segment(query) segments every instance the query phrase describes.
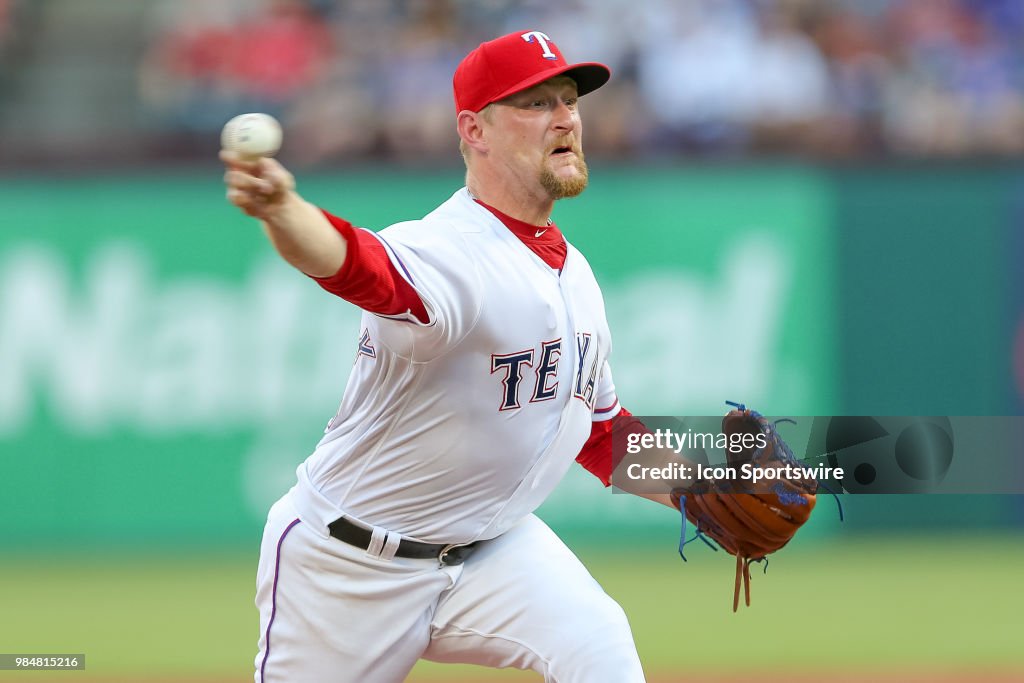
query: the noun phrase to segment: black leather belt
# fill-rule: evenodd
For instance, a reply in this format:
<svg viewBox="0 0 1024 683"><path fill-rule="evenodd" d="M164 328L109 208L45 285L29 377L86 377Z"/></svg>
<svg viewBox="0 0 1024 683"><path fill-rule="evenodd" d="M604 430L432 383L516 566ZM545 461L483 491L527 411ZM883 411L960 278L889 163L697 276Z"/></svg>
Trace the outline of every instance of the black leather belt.
<svg viewBox="0 0 1024 683"><path fill-rule="evenodd" d="M413 559L423 559L434 558L444 565L458 565L463 563L472 553L476 548L476 542L467 545L447 544L430 544L406 539L402 539L394 556ZM366 550L370 545L372 537L372 530L358 526L343 517L329 524L328 528L331 536L346 543Z"/></svg>

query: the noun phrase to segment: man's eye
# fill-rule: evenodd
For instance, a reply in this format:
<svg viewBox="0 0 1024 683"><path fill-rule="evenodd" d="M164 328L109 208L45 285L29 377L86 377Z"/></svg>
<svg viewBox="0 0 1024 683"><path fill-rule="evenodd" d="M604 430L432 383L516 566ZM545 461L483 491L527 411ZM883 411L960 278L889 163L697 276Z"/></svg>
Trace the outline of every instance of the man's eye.
<svg viewBox="0 0 1024 683"><path fill-rule="evenodd" d="M577 102L578 98L573 97L575 98L569 98L565 100L564 101L567 107L572 108L574 108L577 104Z"/></svg>
<svg viewBox="0 0 1024 683"><path fill-rule="evenodd" d="M535 100L530 103L530 107L535 108L543 108L547 106L547 102L543 100Z"/></svg>

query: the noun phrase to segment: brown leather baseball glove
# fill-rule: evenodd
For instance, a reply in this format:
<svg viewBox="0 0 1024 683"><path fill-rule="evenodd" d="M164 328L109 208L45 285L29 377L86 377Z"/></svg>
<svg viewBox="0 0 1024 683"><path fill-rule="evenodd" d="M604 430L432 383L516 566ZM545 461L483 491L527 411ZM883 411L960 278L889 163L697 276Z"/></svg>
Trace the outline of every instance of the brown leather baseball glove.
<svg viewBox="0 0 1024 683"><path fill-rule="evenodd" d="M740 404L730 404L737 406L723 418L723 431L732 447L727 449L731 478L701 481L693 489L672 491L672 502L684 512L680 556L685 542L685 519L697 527L697 538L709 538L736 558L736 575L733 606L734 612L738 609L741 578L744 586L745 602L750 605L750 563L765 560L767 555L782 548L808 519L816 503L817 482L797 472L785 477L786 465L796 468L801 466L777 432L774 424L758 413ZM762 476L755 484L753 474L754 468L775 469L774 476Z"/></svg>

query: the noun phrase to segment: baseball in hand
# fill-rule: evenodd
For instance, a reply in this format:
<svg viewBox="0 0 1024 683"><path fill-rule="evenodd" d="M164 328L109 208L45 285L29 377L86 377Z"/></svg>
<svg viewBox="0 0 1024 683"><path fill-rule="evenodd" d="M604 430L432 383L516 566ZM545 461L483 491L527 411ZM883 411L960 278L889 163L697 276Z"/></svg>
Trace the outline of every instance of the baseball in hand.
<svg viewBox="0 0 1024 683"><path fill-rule="evenodd" d="M235 117L226 123L221 134L221 147L226 150L237 153L243 157L253 160L262 157L269 157L275 155L280 148L282 140L282 129L278 121L272 116L262 113L247 113Z"/></svg>

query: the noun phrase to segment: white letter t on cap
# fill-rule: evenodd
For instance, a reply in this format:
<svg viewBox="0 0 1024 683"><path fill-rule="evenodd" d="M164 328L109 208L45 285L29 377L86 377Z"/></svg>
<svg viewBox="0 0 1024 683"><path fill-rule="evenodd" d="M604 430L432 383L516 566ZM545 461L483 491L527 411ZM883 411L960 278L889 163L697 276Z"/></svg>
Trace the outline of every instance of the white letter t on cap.
<svg viewBox="0 0 1024 683"><path fill-rule="evenodd" d="M521 36L523 40L529 43L534 41L534 37L544 50L542 55L545 59L556 60L557 56L549 49L548 42L552 39L542 32L536 31L532 31L522 34Z"/></svg>

